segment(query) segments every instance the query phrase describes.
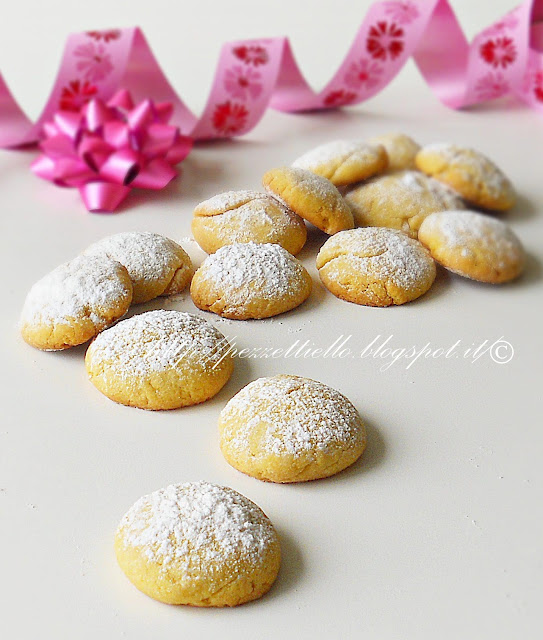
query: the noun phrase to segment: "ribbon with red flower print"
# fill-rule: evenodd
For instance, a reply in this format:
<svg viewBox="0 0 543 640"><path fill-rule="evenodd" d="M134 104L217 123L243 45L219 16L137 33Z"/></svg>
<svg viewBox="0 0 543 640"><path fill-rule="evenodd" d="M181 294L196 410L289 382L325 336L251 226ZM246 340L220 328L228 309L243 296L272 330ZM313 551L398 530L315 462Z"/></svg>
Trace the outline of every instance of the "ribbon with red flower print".
<svg viewBox="0 0 543 640"><path fill-rule="evenodd" d="M84 119L84 106L97 99L105 103L122 88L136 103L151 99L156 104L168 103L169 124L177 128L184 139L201 140L233 137L247 133L256 125L268 107L287 112L327 109L360 103L378 93L394 78L408 58L412 56L426 81L444 105L457 109L512 94L534 108L543 110L543 0L526 1L483 31L468 43L447 0L384 0L371 6L343 62L333 77L321 92L315 93L307 83L297 65L288 38L276 38L231 42L223 45L207 104L199 119L188 109L166 78L139 28L115 29L74 34L68 38L58 75L46 105L37 121L33 124L18 106L0 75L0 147L7 148L31 144L47 138L47 123L54 123L60 114L75 113Z"/></svg>

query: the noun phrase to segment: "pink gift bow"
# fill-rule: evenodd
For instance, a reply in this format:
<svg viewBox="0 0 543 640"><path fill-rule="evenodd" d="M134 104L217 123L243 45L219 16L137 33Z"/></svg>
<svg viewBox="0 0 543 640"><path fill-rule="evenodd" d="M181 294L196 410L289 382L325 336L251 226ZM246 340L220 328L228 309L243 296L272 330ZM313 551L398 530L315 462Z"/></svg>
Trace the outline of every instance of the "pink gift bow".
<svg viewBox="0 0 543 640"><path fill-rule="evenodd" d="M460 108L507 95L514 95L535 109L543 110L543 0L528 0L483 31L468 43L447 0L383 0L371 6L343 62L334 76L320 93L313 92L297 65L287 38L252 40L228 43L223 46L207 105L199 119L186 107L167 80L139 28L93 31L72 35L68 39L57 78L47 104L36 123L32 123L20 109L0 76L0 147L13 147L36 142L43 134L43 126L66 100L81 101L92 95L106 100L120 87L125 87L136 97L152 96L156 101L170 101L173 107L172 123L194 140L230 137L246 133L256 125L268 106L287 112L332 108L361 102L382 91L412 55L425 79L443 103L452 108Z"/></svg>
<svg viewBox="0 0 543 640"><path fill-rule="evenodd" d="M58 110L51 121L44 125L45 139L39 144L43 154L32 163L32 170L39 176L60 186L77 187L88 210L111 212L115 210L133 188L162 189L178 174L173 166L185 158L192 146L192 140L180 135L178 128L167 124L172 112L172 106L170 102L155 103L151 100L144 100L135 106L128 91L120 90L106 103L96 98L90 100L78 112Z"/></svg>

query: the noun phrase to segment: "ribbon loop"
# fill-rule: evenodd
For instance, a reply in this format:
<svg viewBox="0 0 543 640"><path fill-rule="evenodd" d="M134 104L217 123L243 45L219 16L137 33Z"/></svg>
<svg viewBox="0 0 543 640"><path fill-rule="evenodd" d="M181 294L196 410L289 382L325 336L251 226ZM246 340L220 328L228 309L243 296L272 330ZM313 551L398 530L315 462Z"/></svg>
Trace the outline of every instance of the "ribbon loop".
<svg viewBox="0 0 543 640"><path fill-rule="evenodd" d="M185 158L191 148L191 140L180 135L178 128L164 123L164 117L172 111L166 103L156 109L152 100L146 99L135 106L128 91L120 91L107 104L97 98L92 99L77 112L58 111L44 129L45 138L40 145L43 154L32 165L33 171L39 176L61 186L78 186L84 202L90 211L113 211L133 187L159 189L167 185L177 174L173 166Z"/></svg>

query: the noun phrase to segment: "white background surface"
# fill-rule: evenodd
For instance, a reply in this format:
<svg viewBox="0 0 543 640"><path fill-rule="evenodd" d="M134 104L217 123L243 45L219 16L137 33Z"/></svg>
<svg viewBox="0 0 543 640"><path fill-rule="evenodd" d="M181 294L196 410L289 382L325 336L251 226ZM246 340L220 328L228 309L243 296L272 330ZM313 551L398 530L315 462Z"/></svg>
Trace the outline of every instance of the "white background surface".
<svg viewBox="0 0 543 640"><path fill-rule="evenodd" d="M158 195L134 194L116 216L86 214L75 190L61 190L34 177L27 168L35 152L0 152L0 185L3 281L0 458L0 635L5 639L66 638L340 638L537 638L541 623L542 457L541 417L541 263L543 192L541 177L542 117L517 104L455 113L440 105L410 62L388 89L366 104L334 113L297 116L269 112L257 129L241 140L199 146L183 164L183 176ZM380 335L396 347L449 347L460 339L462 348L503 337L513 345L516 354L509 364L498 365L487 355L474 362L460 358L400 362L382 372L384 362L376 359L239 361L233 378L216 398L203 405L174 412L148 413L113 404L86 381L83 347L59 354L40 353L21 342L15 325L27 288L46 272L104 235L125 230L154 230L180 241L198 261L202 255L187 238L193 205L221 190L258 187L264 170L288 162L315 144L339 137L362 138L391 130L405 131L423 143L445 140L476 146L498 162L512 178L520 194L518 207L502 217L511 223L530 253L525 277L511 285L494 287L473 283L441 271L431 291L415 303L392 309L372 309L341 302L325 291L315 274L314 257L325 236L314 234L300 256L315 278L311 300L294 312L268 321L237 323L208 318L241 346L288 346L298 339L325 348L341 335L352 336L349 344L356 353ZM304 72L315 87L322 86L342 59L369 2L210 2L189 3L96 0L85 4L52 1L13 3L0 23L0 67L27 113L37 115L51 86L66 34L83 29L140 24L177 90L196 109L204 103L220 44L228 39L289 34ZM162 605L137 592L118 569L112 549L113 532L122 515L137 497L170 483L200 479L230 485L255 501L266 511L281 533L284 561L277 584L263 600L232 610L202 610ZM359 463L332 479L294 486L267 485L230 469L219 453L216 420L226 401L240 388L256 377L278 373L307 374L343 391L356 405L368 424L369 448ZM470 37L512 7L511 1L478 2L453 2ZM160 301L135 309L139 312L157 306L195 311L187 294L174 301Z"/></svg>

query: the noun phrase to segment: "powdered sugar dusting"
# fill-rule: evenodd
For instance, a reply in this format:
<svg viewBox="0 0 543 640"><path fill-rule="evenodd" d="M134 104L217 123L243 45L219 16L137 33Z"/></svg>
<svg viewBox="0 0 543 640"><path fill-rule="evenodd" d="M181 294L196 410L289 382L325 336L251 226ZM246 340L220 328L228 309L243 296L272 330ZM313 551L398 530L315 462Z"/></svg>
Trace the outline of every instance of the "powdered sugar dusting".
<svg viewBox="0 0 543 640"><path fill-rule="evenodd" d="M312 198L316 197L324 201L333 206L337 206L341 209L345 208L342 196L335 186L327 179L309 170L300 168L290 167L284 167L275 171L286 176L291 184L294 191L300 191L307 196ZM265 175L266 182L264 186L271 194L287 207L290 207L286 194L287 188L283 193L279 193L274 186L273 176L274 170ZM271 175L271 184L267 179Z"/></svg>
<svg viewBox="0 0 543 640"><path fill-rule="evenodd" d="M400 229L412 237L416 237L418 229L424 217L436 211L464 208L464 204L459 195L450 188L418 171L405 170L370 179L352 190L344 197L351 207L357 223L361 226L380 226Z"/></svg>
<svg viewBox="0 0 543 640"><path fill-rule="evenodd" d="M278 244L249 242L224 246L205 260L197 274L214 289L224 292L230 304L243 304L256 297L272 300L290 296L298 290L300 281L305 271L301 263Z"/></svg>
<svg viewBox="0 0 543 640"><path fill-rule="evenodd" d="M62 264L33 285L26 298L22 311L21 322L25 324L69 324L73 319L89 318L98 327L103 328L106 318L110 315L109 310L116 307L128 306L132 297L132 291L126 282L126 272L121 264L107 257L79 256L69 262Z"/></svg>
<svg viewBox="0 0 543 640"><path fill-rule="evenodd" d="M419 242L396 230L378 227L367 227L341 232L331 237L322 248L317 259L317 268L321 268L326 264L334 268L334 258L343 255L348 255L356 269L369 277L386 283L390 283L403 290L408 291L417 289L421 283L433 278L435 274L435 264L429 253ZM338 267L337 278L342 275Z"/></svg>
<svg viewBox="0 0 543 640"><path fill-rule="evenodd" d="M147 232L124 232L107 237L89 246L84 253L88 255L104 255L118 261L126 267L132 280L137 283L147 280L162 280L172 275L172 272L182 266L184 260L187 269L190 269L190 260L182 248L170 239L155 233ZM169 283L165 282L165 286Z"/></svg>
<svg viewBox="0 0 543 640"><path fill-rule="evenodd" d="M502 171L485 155L473 149L458 146L453 144L440 142L427 145L421 150L420 154L435 154L441 157L463 175L463 179L467 182L479 181L484 184L487 191L493 198L498 199L505 194L511 194L513 190L512 184Z"/></svg>
<svg viewBox="0 0 543 640"><path fill-rule="evenodd" d="M89 347L88 355L94 368L104 363L119 376L128 379L145 376L154 371L159 372L176 368L182 360L195 367L207 369L217 365L225 356L229 346L223 334L205 320L193 314L171 310L155 310L134 316L101 333Z"/></svg>
<svg viewBox="0 0 543 640"><path fill-rule="evenodd" d="M224 569L225 564L238 566L243 562L258 566L263 562L271 545L277 544L277 537L272 525L260 508L242 495L231 489L204 482L171 485L141 498L130 508L119 525L119 533L125 546L138 547L148 560L160 564L160 571L165 572L172 566L187 572L187 578L205 580Z"/></svg>
<svg viewBox="0 0 543 640"><path fill-rule="evenodd" d="M365 443L366 436L360 417L354 406L339 392L319 382L295 376L280 375L275 377L261 378L249 384L231 399L221 413L221 423L225 429L223 436L229 447L246 453L249 449L254 456L264 458L271 454L279 455L290 454L295 456L312 451L327 453L331 450L357 448ZM261 433L258 451L249 445L256 428ZM234 429L226 423L232 422Z"/></svg>
<svg viewBox="0 0 543 640"><path fill-rule="evenodd" d="M462 200L459 194L449 187L438 181L417 171L408 171L401 172L400 177L401 183L419 197L428 192L436 199L436 207L446 209L457 209L462 207Z"/></svg>
<svg viewBox="0 0 543 640"><path fill-rule="evenodd" d="M362 165L370 165L376 162L380 156L380 148L376 145L361 142L345 140L337 140L319 146L307 152L301 156L292 163L292 167L310 170L315 170L332 163L338 166L354 155L357 161Z"/></svg>
<svg viewBox="0 0 543 640"><path fill-rule="evenodd" d="M461 250L464 256L471 254L474 250L478 252L482 251L488 255L494 256L499 262L498 266L503 267L506 261L517 261L523 253L522 245L516 235L506 224L501 221L486 215L470 211L456 211L443 214L433 214L424 221L424 234L438 234L440 243L444 243L449 250Z"/></svg>
<svg viewBox="0 0 543 640"><path fill-rule="evenodd" d="M268 198L267 194L251 190L238 190L236 191L229 191L218 194L198 204L195 210L195 215L217 215L239 207L254 200L264 199Z"/></svg>
<svg viewBox="0 0 543 640"><path fill-rule="evenodd" d="M235 201L240 192L230 192L216 197L219 201L214 198L200 205L196 211L196 215L213 220L217 219L220 214L221 235L225 245L240 242L245 243L255 239L255 233L265 233L268 243L279 243L292 228L300 224L300 218L281 202L267 194L247 191L241 193L251 197L239 197L239 202ZM221 208L225 209L223 214L221 215Z"/></svg>

